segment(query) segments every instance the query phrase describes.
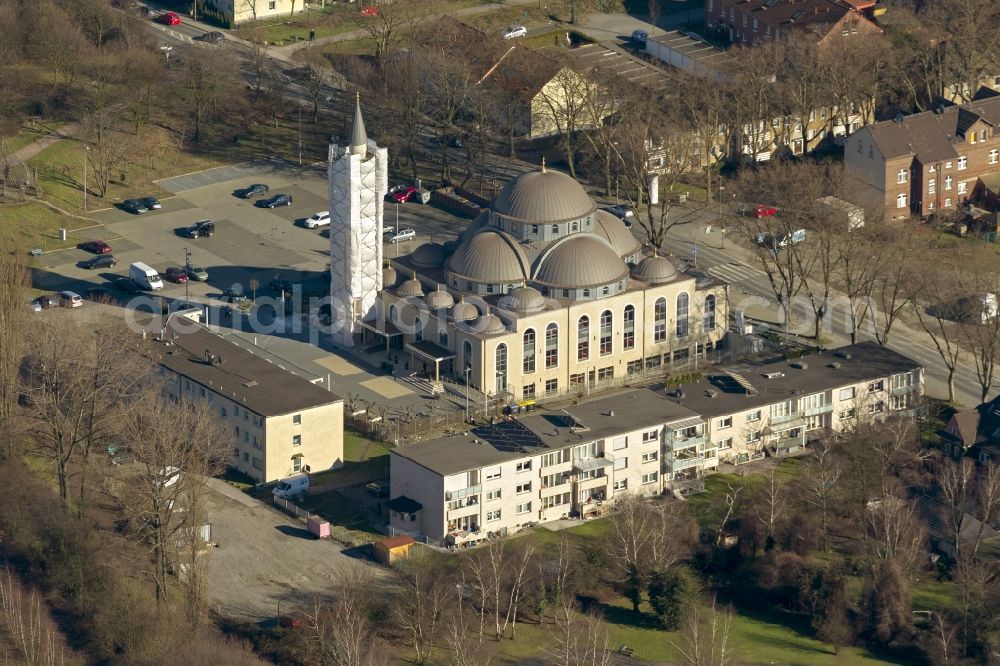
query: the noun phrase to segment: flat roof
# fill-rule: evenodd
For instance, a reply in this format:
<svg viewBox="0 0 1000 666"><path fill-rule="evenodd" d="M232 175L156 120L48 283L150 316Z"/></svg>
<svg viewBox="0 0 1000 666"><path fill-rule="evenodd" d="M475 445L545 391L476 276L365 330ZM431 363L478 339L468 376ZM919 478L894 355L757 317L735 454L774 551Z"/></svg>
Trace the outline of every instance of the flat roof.
<svg viewBox="0 0 1000 666"><path fill-rule="evenodd" d="M591 43L570 50L570 55L582 66L601 70L618 79L634 85L640 85L649 89L660 91L670 89L676 81L676 75L662 68L638 58L616 45L608 43Z"/></svg>
<svg viewBox="0 0 1000 666"><path fill-rule="evenodd" d="M222 338L203 326L187 320L182 324L174 319L165 334L167 341L147 339L147 346L152 358L162 366L227 398L262 416L277 416L342 401L339 396L252 353ZM209 354L217 360L213 364L207 360Z"/></svg>
<svg viewBox="0 0 1000 666"><path fill-rule="evenodd" d="M705 65L714 67L735 61L734 57L724 50L705 41L694 38L685 33L676 30L660 35L647 37L647 41L652 41L686 57Z"/></svg>

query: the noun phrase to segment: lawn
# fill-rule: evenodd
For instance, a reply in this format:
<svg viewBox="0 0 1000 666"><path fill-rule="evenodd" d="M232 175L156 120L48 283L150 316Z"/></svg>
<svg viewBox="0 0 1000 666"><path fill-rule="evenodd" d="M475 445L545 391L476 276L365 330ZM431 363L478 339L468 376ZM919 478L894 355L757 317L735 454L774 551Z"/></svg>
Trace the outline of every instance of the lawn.
<svg viewBox="0 0 1000 666"><path fill-rule="evenodd" d="M79 232L84 229L92 228L96 225L91 221L62 214L37 201L22 204L10 205L0 207L0 226L7 230L13 231L16 245L23 248L27 251L35 248L48 251L73 247L83 239ZM61 228L67 229L67 241L60 241L58 233Z"/></svg>
<svg viewBox="0 0 1000 666"><path fill-rule="evenodd" d="M23 126L17 135L7 138L2 139L4 153L8 154L16 152L27 145L47 136L67 124L66 122L44 120L36 123L29 123Z"/></svg>
<svg viewBox="0 0 1000 666"><path fill-rule="evenodd" d="M311 483L313 487L324 489L346 488L365 484L369 482L388 479L389 454L390 446L363 436L353 431L344 430L344 465L337 469L313 473Z"/></svg>

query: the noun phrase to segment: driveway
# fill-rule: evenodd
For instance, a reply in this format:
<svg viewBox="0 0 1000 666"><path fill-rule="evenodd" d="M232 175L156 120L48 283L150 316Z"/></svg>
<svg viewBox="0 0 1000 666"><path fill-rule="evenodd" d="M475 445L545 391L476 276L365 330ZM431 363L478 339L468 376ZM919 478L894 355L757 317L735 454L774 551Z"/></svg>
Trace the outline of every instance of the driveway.
<svg viewBox="0 0 1000 666"><path fill-rule="evenodd" d="M345 547L337 542L316 540L306 530L304 524L216 479L209 481L208 512L213 542L219 546L209 553L208 589L213 609L228 617L250 621L259 621L272 618L298 607L305 608L313 596L327 593L338 577L354 568L367 567L379 584L389 577L384 569L344 553Z"/></svg>
<svg viewBox="0 0 1000 666"><path fill-rule="evenodd" d="M666 3L670 5L682 5L683 9L672 10L667 6L667 11L654 22L649 21L648 16L619 13L596 13L586 16L582 24L576 27L579 31L598 42L614 41L619 40L624 41L628 39L634 30L641 29L646 31L652 36L657 36L686 24L699 21L703 18L703 8L692 8L686 3Z"/></svg>

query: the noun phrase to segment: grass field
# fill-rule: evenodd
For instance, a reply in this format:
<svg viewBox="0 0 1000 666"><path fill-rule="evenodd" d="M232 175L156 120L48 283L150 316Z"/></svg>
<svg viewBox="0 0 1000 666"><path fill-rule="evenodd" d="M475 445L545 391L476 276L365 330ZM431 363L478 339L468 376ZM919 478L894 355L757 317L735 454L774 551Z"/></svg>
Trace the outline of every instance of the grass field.
<svg viewBox="0 0 1000 666"><path fill-rule="evenodd" d="M46 251L72 247L81 242L80 230L93 227L94 223L78 218L64 215L40 203L30 201L29 203L0 206L0 226L13 232L15 243L26 251L37 248ZM64 227L68 232L66 241L60 241L58 231Z"/></svg>
<svg viewBox="0 0 1000 666"><path fill-rule="evenodd" d="M15 152L39 139L46 137L51 133L66 125L64 121L39 121L41 122L24 125L16 136L2 139L3 147L3 151L8 154Z"/></svg>

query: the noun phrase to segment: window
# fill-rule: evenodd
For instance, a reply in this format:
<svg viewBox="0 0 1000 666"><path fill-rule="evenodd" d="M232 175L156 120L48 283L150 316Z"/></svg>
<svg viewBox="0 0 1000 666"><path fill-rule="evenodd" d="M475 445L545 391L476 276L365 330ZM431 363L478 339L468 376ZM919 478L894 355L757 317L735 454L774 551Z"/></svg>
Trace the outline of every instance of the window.
<svg viewBox="0 0 1000 666"><path fill-rule="evenodd" d="M547 396L551 396L557 394L558 390L558 379L551 379L545 381L545 391Z"/></svg>
<svg viewBox="0 0 1000 666"><path fill-rule="evenodd" d="M496 373L495 389L497 393L501 393L507 390L507 345L502 343L497 346L495 354L495 375Z"/></svg>
<svg viewBox="0 0 1000 666"><path fill-rule="evenodd" d="M543 489L558 486L568 482L568 479L566 475L562 473L558 473L541 477L541 486Z"/></svg>
<svg viewBox="0 0 1000 666"><path fill-rule="evenodd" d="M243 439L244 443L249 443L249 432L245 430L243 433Z"/></svg>
<svg viewBox="0 0 1000 666"><path fill-rule="evenodd" d="M884 410L884 402L880 401L868 405L868 413L871 414L882 413Z"/></svg>
<svg viewBox="0 0 1000 666"><path fill-rule="evenodd" d="M273 11L276 9L276 1L278 0L268 0L268 10Z"/></svg>
<svg viewBox="0 0 1000 666"><path fill-rule="evenodd" d="M968 159L966 156L960 156L957 161L957 170L963 170L967 169Z"/></svg>
<svg viewBox="0 0 1000 666"><path fill-rule="evenodd" d="M599 352L601 356L609 355L612 353L613 345L612 341L613 321L612 311L606 310L600 315L600 327Z"/></svg>
<svg viewBox="0 0 1000 666"><path fill-rule="evenodd" d="M988 155L988 163L993 165L997 164L1000 159L1000 151L997 149L992 149Z"/></svg>
<svg viewBox="0 0 1000 666"><path fill-rule="evenodd" d="M501 499L501 489L496 489L487 492L485 496L485 501L495 501Z"/></svg>
<svg viewBox="0 0 1000 666"><path fill-rule="evenodd" d="M573 232L577 232L579 227L579 222L574 220L571 224L571 231Z"/></svg>
<svg viewBox="0 0 1000 666"><path fill-rule="evenodd" d="M300 472L302 469L302 455L297 455L292 458L292 468L293 472Z"/></svg>
<svg viewBox="0 0 1000 666"><path fill-rule="evenodd" d="M224 407L220 407L220 417L224 417L223 418L227 416L227 412L225 407L223 406Z"/></svg>
<svg viewBox="0 0 1000 666"><path fill-rule="evenodd" d="M244 462L249 462L250 457L249 454L250 453L244 452L243 454L243 458Z"/></svg>
<svg viewBox="0 0 1000 666"><path fill-rule="evenodd" d="M569 376L569 382L570 386L582 386L586 384L586 373L574 373Z"/></svg>
<svg viewBox="0 0 1000 666"><path fill-rule="evenodd" d="M541 459L541 466L546 467L568 462L570 459L570 449L562 449L562 450L546 454L543 455Z"/></svg>
<svg viewBox="0 0 1000 666"><path fill-rule="evenodd" d="M907 182L907 169L903 168L898 170L897 175L897 183L902 184Z"/></svg>
<svg viewBox="0 0 1000 666"><path fill-rule="evenodd" d="M466 366L471 366L473 358L472 346L470 341L466 340L463 344L463 355Z"/></svg>
<svg viewBox="0 0 1000 666"><path fill-rule="evenodd" d="M643 433L642 441L643 443L654 442L658 441L658 430L651 430Z"/></svg>
<svg viewBox="0 0 1000 666"><path fill-rule="evenodd" d="M558 366L558 327L556 323L551 323L546 327L545 342L545 366L547 370Z"/></svg>
<svg viewBox="0 0 1000 666"><path fill-rule="evenodd" d="M772 419L777 417L778 418L788 416L791 414L791 401L783 401L770 406L769 414Z"/></svg>
<svg viewBox="0 0 1000 666"><path fill-rule="evenodd" d="M644 463L653 462L658 460L658 451L653 451L642 454L641 461Z"/></svg>
<svg viewBox="0 0 1000 666"><path fill-rule="evenodd" d="M907 195L904 193L900 193L897 197L896 201L897 207L901 209L907 207Z"/></svg>
<svg viewBox="0 0 1000 666"><path fill-rule="evenodd" d="M753 443L757 442L761 440L762 435L761 431L747 432L746 439L747 443Z"/></svg>
<svg viewBox="0 0 1000 666"><path fill-rule="evenodd" d="M627 369L626 371L628 375L636 374L642 371L642 359L638 360L634 360L627 363Z"/></svg>
<svg viewBox="0 0 1000 666"><path fill-rule="evenodd" d="M517 485L515 490L516 494L522 494L526 493L531 492L532 486L531 482L521 484Z"/></svg>
<svg viewBox="0 0 1000 666"><path fill-rule="evenodd" d="M747 422L753 422L761 420L762 414L761 410L758 409L750 412L747 414L746 419Z"/></svg>
<svg viewBox="0 0 1000 666"><path fill-rule="evenodd" d="M971 131L969 139L969 143L976 143L977 136L977 132L973 130L974 131Z"/></svg>
<svg viewBox="0 0 1000 666"><path fill-rule="evenodd" d="M841 411L838 417L842 420L847 420L855 418L856 412L857 411L853 408Z"/></svg>
<svg viewBox="0 0 1000 666"><path fill-rule="evenodd" d="M589 288L584 288L582 292L582 296L585 298L589 298L591 294Z"/></svg>
<svg viewBox="0 0 1000 666"><path fill-rule="evenodd" d="M963 181L958 183L957 189L957 193L960 194L965 194L967 191L967 182Z"/></svg>
<svg viewBox="0 0 1000 666"><path fill-rule="evenodd" d="M238 406L234 406L233 410L233 414L234 418L238 418L239 416L239 408Z"/></svg>
<svg viewBox="0 0 1000 666"><path fill-rule="evenodd" d="M932 178L928 180L928 194L936 194L936 179Z"/></svg>
<svg viewBox="0 0 1000 666"><path fill-rule="evenodd" d="M872 393L884 390L884 380L880 380L874 381L869 384L868 389L869 393Z"/></svg>
<svg viewBox="0 0 1000 666"><path fill-rule="evenodd" d="M516 473L522 473L520 472L530 471L532 468L532 460L524 461L516 463Z"/></svg>
<svg viewBox="0 0 1000 666"><path fill-rule="evenodd" d="M890 401L890 408L895 411L908 409L912 407L913 401L913 393L903 393L903 394L891 396Z"/></svg>
<svg viewBox="0 0 1000 666"><path fill-rule="evenodd" d="M578 321L577 342L577 361L586 361L589 357L589 318L582 315Z"/></svg>
<svg viewBox="0 0 1000 666"><path fill-rule="evenodd" d="M952 203L952 199L950 198L946 198L944 202L943 207L951 207Z"/></svg>
<svg viewBox="0 0 1000 666"><path fill-rule="evenodd" d="M703 331L712 331L715 329L716 321L716 297L713 295L707 295L704 302L703 321Z"/></svg>
<svg viewBox="0 0 1000 666"><path fill-rule="evenodd" d="M624 308L623 315L623 350L632 350L635 346L635 307L632 305L628 305Z"/></svg>
<svg viewBox="0 0 1000 666"><path fill-rule="evenodd" d="M301 435L294 435L292 438L292 446L300 446L302 442L302 438Z"/></svg>
<svg viewBox="0 0 1000 666"><path fill-rule="evenodd" d="M642 475L641 479L641 483L644 485L655 483L658 479L658 472L651 472Z"/></svg>
<svg viewBox="0 0 1000 666"><path fill-rule="evenodd" d="M854 399L855 395L855 387L849 387L840 390L838 396L839 400L849 400Z"/></svg>
<svg viewBox="0 0 1000 666"><path fill-rule="evenodd" d="M522 364L524 374L529 374L535 372L535 330L530 328L524 331L522 338L522 355L523 359Z"/></svg>
<svg viewBox="0 0 1000 666"><path fill-rule="evenodd" d="M522 399L531 399L535 398L536 394L536 388L534 383L529 384L522 386Z"/></svg>
<svg viewBox="0 0 1000 666"><path fill-rule="evenodd" d="M726 438L718 442L718 449L722 450L731 449L733 445L733 438L729 437L731 438Z"/></svg>
<svg viewBox="0 0 1000 666"><path fill-rule="evenodd" d="M620 480L615 480L613 483L613 491L623 491L627 490L627 479L622 479Z"/></svg>
<svg viewBox="0 0 1000 666"><path fill-rule="evenodd" d="M612 365L607 367L597 369L597 382L606 381L612 379L614 376L614 369Z"/></svg>
<svg viewBox="0 0 1000 666"><path fill-rule="evenodd" d="M485 517L485 521L489 522L501 520L501 509L486 512Z"/></svg>
<svg viewBox="0 0 1000 666"><path fill-rule="evenodd" d="M662 342L666 340L667 310L666 298L660 298L655 302L654 309L654 342Z"/></svg>
<svg viewBox="0 0 1000 666"><path fill-rule="evenodd" d="M676 335L679 337L687 336L689 331L688 318L688 307L689 297L685 292L678 295L676 303Z"/></svg>
<svg viewBox="0 0 1000 666"><path fill-rule="evenodd" d="M517 504L515 508L515 513L520 515L521 514L525 514L531 512L531 502L525 502L527 503Z"/></svg>
<svg viewBox="0 0 1000 666"><path fill-rule="evenodd" d="M612 450L614 451L623 449L627 447L627 437L617 437L612 439Z"/></svg>
<svg viewBox="0 0 1000 666"><path fill-rule="evenodd" d="M301 416L301 414L297 414L293 415L292 420L293 425L301 425L302 421Z"/></svg>
<svg viewBox="0 0 1000 666"><path fill-rule="evenodd" d="M542 508L545 509L568 504L570 503L570 493L563 493L541 499Z"/></svg>
<svg viewBox="0 0 1000 666"><path fill-rule="evenodd" d="M733 419L731 416L718 419L716 425L717 429L726 429L732 427L733 423Z"/></svg>
<svg viewBox="0 0 1000 666"><path fill-rule="evenodd" d="M484 476L485 480L491 480L496 479L501 477L501 466L495 466L484 470Z"/></svg>

